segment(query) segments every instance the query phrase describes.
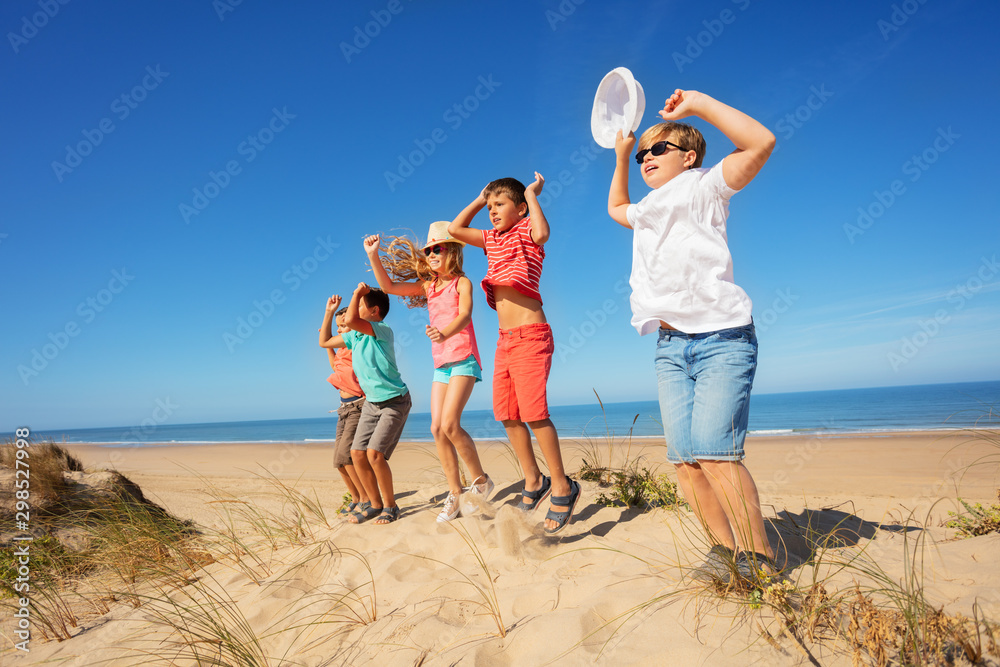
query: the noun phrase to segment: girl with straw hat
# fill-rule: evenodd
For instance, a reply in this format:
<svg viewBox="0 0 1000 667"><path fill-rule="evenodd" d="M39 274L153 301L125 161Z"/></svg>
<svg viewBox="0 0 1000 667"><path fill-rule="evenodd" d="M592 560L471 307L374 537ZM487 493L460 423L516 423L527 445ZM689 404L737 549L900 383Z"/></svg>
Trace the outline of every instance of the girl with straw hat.
<svg viewBox="0 0 1000 667"><path fill-rule="evenodd" d="M440 221L430 224L427 242L421 249L407 237L389 237L380 258L381 237L377 235L366 237L364 246L379 285L385 293L402 297L410 308L427 307L431 318L425 332L431 341L435 368L431 396L432 432L441 464L449 485L449 493L437 520L445 523L459 517L461 496L464 490L486 500L494 488L494 481L484 472L473 438L461 427L461 416L476 383L482 380L481 362L472 321L473 287L463 271L463 244L448 233L448 222ZM460 456L474 480L468 490L462 487L458 464Z"/></svg>

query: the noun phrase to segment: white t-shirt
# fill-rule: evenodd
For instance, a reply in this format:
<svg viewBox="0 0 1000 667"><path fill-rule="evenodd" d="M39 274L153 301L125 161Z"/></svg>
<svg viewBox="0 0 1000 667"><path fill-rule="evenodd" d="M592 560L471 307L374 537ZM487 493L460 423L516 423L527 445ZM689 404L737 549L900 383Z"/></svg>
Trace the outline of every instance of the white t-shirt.
<svg viewBox="0 0 1000 667"><path fill-rule="evenodd" d="M729 198L736 192L724 182L721 162L711 168L690 169L650 193L638 203L628 206L626 214L633 231L633 265L630 279L632 316L631 322L641 336L656 331L661 320L686 333L701 333L751 324L752 302L746 293L734 283L732 258L728 248L726 228Z"/></svg>

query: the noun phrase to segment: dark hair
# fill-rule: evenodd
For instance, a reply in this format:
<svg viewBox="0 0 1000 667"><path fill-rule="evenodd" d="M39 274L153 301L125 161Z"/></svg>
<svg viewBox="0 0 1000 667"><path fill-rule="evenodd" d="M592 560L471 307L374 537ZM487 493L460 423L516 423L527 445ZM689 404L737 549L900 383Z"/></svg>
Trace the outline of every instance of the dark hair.
<svg viewBox="0 0 1000 667"><path fill-rule="evenodd" d="M346 306L335 312L335 317L339 317L347 313L348 308Z"/></svg>
<svg viewBox="0 0 1000 667"><path fill-rule="evenodd" d="M508 196L517 207L527 202L524 195L526 188L521 182L514 178L507 177L491 181L485 188L483 192L485 198L493 195L504 194Z"/></svg>
<svg viewBox="0 0 1000 667"><path fill-rule="evenodd" d="M380 289L376 288L370 288L370 291L362 297L365 301L366 305L369 309L373 309L378 308L380 319L377 321L382 321L388 314L390 306L390 301L388 295Z"/></svg>

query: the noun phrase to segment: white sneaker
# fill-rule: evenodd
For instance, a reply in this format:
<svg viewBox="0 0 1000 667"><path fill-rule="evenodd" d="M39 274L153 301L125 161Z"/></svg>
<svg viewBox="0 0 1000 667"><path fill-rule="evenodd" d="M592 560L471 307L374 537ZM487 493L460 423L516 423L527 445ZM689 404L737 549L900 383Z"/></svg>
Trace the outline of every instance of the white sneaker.
<svg viewBox="0 0 1000 667"><path fill-rule="evenodd" d="M488 500L489 496L493 492L495 485L492 478L487 477L485 481L477 484L477 483L482 477L475 480L469 488L468 492L481 496L484 501Z"/></svg>
<svg viewBox="0 0 1000 667"><path fill-rule="evenodd" d="M461 511L464 516L472 516L481 506L482 502L486 501L494 489L494 483L491 477L482 482L478 481L483 478L479 476L466 491L465 500L461 506Z"/></svg>
<svg viewBox="0 0 1000 667"><path fill-rule="evenodd" d="M457 518L460 512L459 496L449 492L448 496L441 511L437 517L437 522L445 523Z"/></svg>

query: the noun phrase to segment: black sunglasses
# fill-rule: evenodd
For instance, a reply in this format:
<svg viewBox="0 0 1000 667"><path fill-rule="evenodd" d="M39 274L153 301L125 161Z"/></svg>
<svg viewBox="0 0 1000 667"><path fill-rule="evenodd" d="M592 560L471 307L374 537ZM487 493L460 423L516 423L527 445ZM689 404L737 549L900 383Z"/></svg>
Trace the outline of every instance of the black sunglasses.
<svg viewBox="0 0 1000 667"><path fill-rule="evenodd" d="M635 157L637 163L641 165L646 154L650 153L654 156L659 156L666 152L669 146L685 152L689 150L682 147L669 141L664 140L653 144L650 148L639 151Z"/></svg>
<svg viewBox="0 0 1000 667"><path fill-rule="evenodd" d="M438 255L442 254L445 250L445 246L438 244L427 248L423 249L425 256L430 256L432 253Z"/></svg>

